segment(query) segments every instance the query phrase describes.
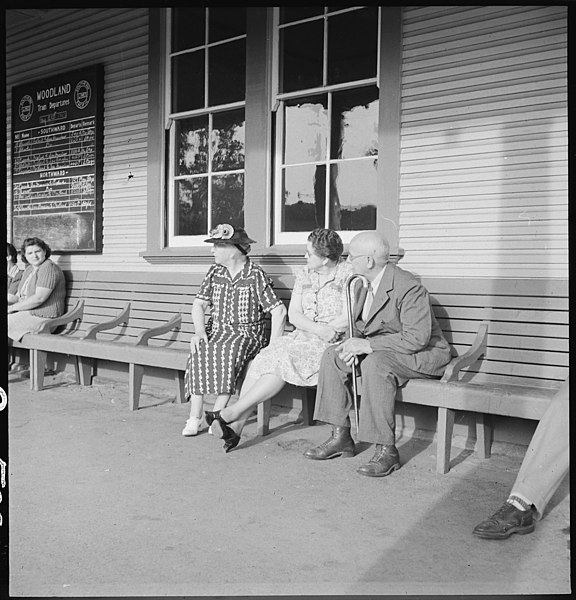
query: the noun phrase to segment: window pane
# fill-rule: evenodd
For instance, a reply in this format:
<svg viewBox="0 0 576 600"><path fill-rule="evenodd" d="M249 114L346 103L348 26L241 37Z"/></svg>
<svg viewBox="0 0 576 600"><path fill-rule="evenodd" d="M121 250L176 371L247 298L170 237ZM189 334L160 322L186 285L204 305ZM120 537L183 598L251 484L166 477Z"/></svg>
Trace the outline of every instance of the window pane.
<svg viewBox="0 0 576 600"><path fill-rule="evenodd" d="M307 166L290 167L285 169L283 174L282 215L282 231L289 232L310 231L317 227L324 227L325 219L325 187L326 169L324 165L305 165Z"/></svg>
<svg viewBox="0 0 576 600"><path fill-rule="evenodd" d="M175 231L175 235L199 235L206 234L208 230L207 213L208 200L207 197L207 177L201 177L188 180L181 180L176 183Z"/></svg>
<svg viewBox="0 0 576 600"><path fill-rule="evenodd" d="M184 175L206 173L208 165L208 117L206 115L197 117L186 119L176 121L176 137L178 161L176 175Z"/></svg>
<svg viewBox="0 0 576 600"><path fill-rule="evenodd" d="M323 20L320 20L300 25L286 28L280 31L280 92L284 93L299 90L322 86L323 56Z"/></svg>
<svg viewBox="0 0 576 600"><path fill-rule="evenodd" d="M211 227L221 223L228 223L235 227L244 227L244 173L231 174L212 177L212 214Z"/></svg>
<svg viewBox="0 0 576 600"><path fill-rule="evenodd" d="M326 160L328 132L327 95L318 96L295 100L285 103L285 123L284 138L285 142L284 157L284 164L292 164Z"/></svg>
<svg viewBox="0 0 576 600"><path fill-rule="evenodd" d="M172 112L181 112L200 108L204 107L204 51L195 51L197 52L188 53L172 58Z"/></svg>
<svg viewBox="0 0 576 600"><path fill-rule="evenodd" d="M333 94L332 121L331 158L342 159L378 155L378 89L373 86L335 93Z"/></svg>
<svg viewBox="0 0 576 600"><path fill-rule="evenodd" d="M353 161L330 165L330 210L329 227L340 231L351 230L376 230L377 180L377 158L358 161Z"/></svg>
<svg viewBox="0 0 576 600"><path fill-rule="evenodd" d="M172 52L177 52L181 50L187 49L204 45L205 41L205 10L202 6L195 8L172 8Z"/></svg>
<svg viewBox="0 0 576 600"><path fill-rule="evenodd" d="M213 153L212 166L212 171L219 171L240 169L244 169L245 151L245 126L244 109L239 110L217 113L213 117L212 144Z"/></svg>
<svg viewBox="0 0 576 600"><path fill-rule="evenodd" d="M209 43L216 42L246 34L246 7L209 7Z"/></svg>
<svg viewBox="0 0 576 600"><path fill-rule="evenodd" d="M212 47L208 50L209 54L209 106L213 106L245 100L245 78L246 64L245 51L246 43L244 39Z"/></svg>
<svg viewBox="0 0 576 600"><path fill-rule="evenodd" d="M334 84L359 80L376 76L377 60L377 46L378 30L377 7L368 7L363 9L334 16L328 19L328 84Z"/></svg>
<svg viewBox="0 0 576 600"><path fill-rule="evenodd" d="M280 24L283 24L296 21L315 16L321 15L325 12L322 6L317 6L315 7L280 7Z"/></svg>

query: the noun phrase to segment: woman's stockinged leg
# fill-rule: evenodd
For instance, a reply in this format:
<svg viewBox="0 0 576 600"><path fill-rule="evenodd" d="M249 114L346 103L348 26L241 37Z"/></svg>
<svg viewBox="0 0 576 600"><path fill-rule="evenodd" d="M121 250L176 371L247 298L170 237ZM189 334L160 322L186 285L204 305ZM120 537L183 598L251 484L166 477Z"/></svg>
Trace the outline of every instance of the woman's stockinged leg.
<svg viewBox="0 0 576 600"><path fill-rule="evenodd" d="M231 396L230 394L219 394L216 399L214 405L213 410L215 411L224 409L226 407Z"/></svg>
<svg viewBox="0 0 576 600"><path fill-rule="evenodd" d="M222 410L220 414L223 419L228 423L234 422L244 417L242 425L251 413L254 407L258 404L273 397L282 390L286 383L282 378L272 374L266 374L256 379L252 378L248 375L243 384L238 402Z"/></svg>
<svg viewBox="0 0 576 600"><path fill-rule="evenodd" d="M203 415L203 395L194 394L190 396L190 417L194 417L199 418Z"/></svg>

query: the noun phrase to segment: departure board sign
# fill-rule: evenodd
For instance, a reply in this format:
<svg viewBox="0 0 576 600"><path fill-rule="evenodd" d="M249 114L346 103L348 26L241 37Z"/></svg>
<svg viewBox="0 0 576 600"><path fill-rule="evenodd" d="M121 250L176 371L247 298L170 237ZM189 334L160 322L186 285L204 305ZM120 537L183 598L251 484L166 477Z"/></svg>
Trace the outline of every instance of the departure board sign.
<svg viewBox="0 0 576 600"><path fill-rule="evenodd" d="M103 120L103 70L101 64L17 86L12 89L12 210L13 242L18 248L26 237L38 237L44 240L54 252L100 252L101 246L102 173L103 157L102 142Z"/></svg>

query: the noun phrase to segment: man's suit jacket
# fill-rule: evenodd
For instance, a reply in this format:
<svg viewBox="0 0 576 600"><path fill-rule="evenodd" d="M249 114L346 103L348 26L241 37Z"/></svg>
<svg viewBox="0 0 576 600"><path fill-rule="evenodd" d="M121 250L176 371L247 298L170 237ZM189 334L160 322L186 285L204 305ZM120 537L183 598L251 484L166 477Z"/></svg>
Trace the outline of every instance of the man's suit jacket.
<svg viewBox="0 0 576 600"><path fill-rule="evenodd" d="M365 322L361 319L362 308L366 292L366 288L360 288L357 294L357 301L354 308L355 336L368 339L374 351L385 350L394 352L400 355L413 355L409 361L417 371L430 375L442 375L444 369L451 359L450 346L444 336L432 310L428 292L415 276L392 263L388 263Z"/></svg>

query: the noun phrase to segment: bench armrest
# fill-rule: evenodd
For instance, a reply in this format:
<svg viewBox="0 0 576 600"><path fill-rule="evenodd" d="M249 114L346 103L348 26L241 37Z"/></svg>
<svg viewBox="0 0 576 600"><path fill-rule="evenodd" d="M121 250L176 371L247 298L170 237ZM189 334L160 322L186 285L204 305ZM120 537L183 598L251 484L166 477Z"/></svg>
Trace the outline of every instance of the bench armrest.
<svg viewBox="0 0 576 600"><path fill-rule="evenodd" d="M443 382L457 381L460 370L474 363L479 357L485 353L487 342L487 337L489 322L484 320L480 326L475 339L472 345L467 352L460 356L455 357L448 365L441 380Z"/></svg>
<svg viewBox="0 0 576 600"><path fill-rule="evenodd" d="M111 329L123 323L127 324L129 317L131 305L129 301L119 314L115 318L108 321L91 326L82 338L83 339L95 339L98 332Z"/></svg>
<svg viewBox="0 0 576 600"><path fill-rule="evenodd" d="M168 332L175 328L180 327L182 319L182 315L180 313L173 316L168 322L163 325L151 328L141 333L138 337L136 341L135 345L140 346L146 346L149 339Z"/></svg>
<svg viewBox="0 0 576 600"><path fill-rule="evenodd" d="M84 304L84 300L79 300L74 307L62 316L47 320L35 333L51 333L57 327L71 323L74 321L83 317Z"/></svg>

